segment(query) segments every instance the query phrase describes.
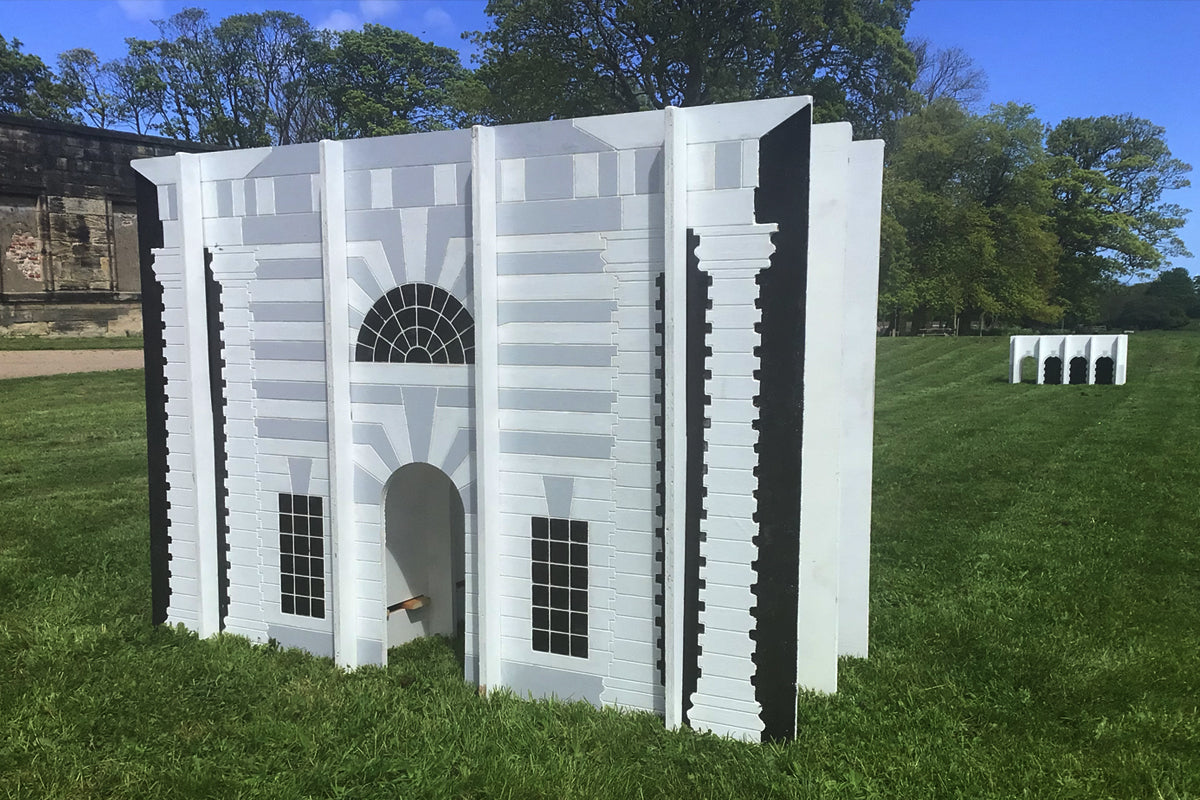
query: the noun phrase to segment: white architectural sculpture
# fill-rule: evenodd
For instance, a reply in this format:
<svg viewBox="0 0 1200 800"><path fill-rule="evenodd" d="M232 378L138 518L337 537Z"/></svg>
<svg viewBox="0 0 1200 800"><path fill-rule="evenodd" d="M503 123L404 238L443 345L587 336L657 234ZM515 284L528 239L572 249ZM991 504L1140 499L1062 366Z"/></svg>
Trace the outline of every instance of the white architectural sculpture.
<svg viewBox="0 0 1200 800"><path fill-rule="evenodd" d="M464 637L466 679L482 685L660 712L668 722L754 740L794 735L798 688L835 691L839 654L866 655L873 386L882 142L852 142L848 123L813 125L808 97L136 161L141 176L155 616L209 635L221 630L328 655L346 667L385 662L388 648L432 632Z"/></svg>
<svg viewBox="0 0 1200 800"><path fill-rule="evenodd" d="M1021 366L1024 359L1033 358L1036 366L1036 384L1110 384L1123 385L1126 381L1128 354L1128 336L1124 334L1100 334L1096 335L1013 335L1010 340L1010 383L1021 383Z"/></svg>

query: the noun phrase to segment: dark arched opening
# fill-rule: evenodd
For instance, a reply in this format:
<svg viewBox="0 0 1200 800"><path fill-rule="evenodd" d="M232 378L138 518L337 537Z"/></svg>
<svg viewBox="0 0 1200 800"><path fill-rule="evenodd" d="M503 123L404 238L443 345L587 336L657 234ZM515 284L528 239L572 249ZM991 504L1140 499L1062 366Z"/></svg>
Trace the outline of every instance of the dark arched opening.
<svg viewBox="0 0 1200 800"><path fill-rule="evenodd" d="M1096 384L1113 384L1114 380L1114 362L1112 358L1107 356L1103 356L1096 360Z"/></svg>
<svg viewBox="0 0 1200 800"><path fill-rule="evenodd" d="M1043 384L1061 384L1063 376L1063 364L1061 359L1055 355L1044 359L1043 380Z"/></svg>
<svg viewBox="0 0 1200 800"><path fill-rule="evenodd" d="M1088 379L1089 363L1088 359L1082 356L1078 356L1071 359L1069 365L1069 384L1086 384Z"/></svg>

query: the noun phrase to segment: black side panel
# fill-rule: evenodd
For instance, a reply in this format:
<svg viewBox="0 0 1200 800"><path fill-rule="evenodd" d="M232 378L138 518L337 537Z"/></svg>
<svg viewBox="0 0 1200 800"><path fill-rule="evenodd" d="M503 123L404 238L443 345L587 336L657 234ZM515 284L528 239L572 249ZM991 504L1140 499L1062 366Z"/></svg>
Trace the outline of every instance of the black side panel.
<svg viewBox="0 0 1200 800"><path fill-rule="evenodd" d="M758 223L778 223L770 266L759 275L760 334L758 482L757 501L758 542L757 583L752 589L757 598L755 640L756 698L761 705L765 740L789 739L795 735L797 688L796 679L801 500L801 460L806 299L811 106L780 124L760 140L760 187L756 190L755 209Z"/></svg>
<svg viewBox="0 0 1200 800"><path fill-rule="evenodd" d="M170 594L169 527L167 492L167 440L164 345L163 288L152 273L153 249L163 247L163 232L159 216L157 188L150 180L136 174L136 192L144 346L144 378L145 382L152 609L152 623L156 625L166 621Z"/></svg>
<svg viewBox="0 0 1200 800"><path fill-rule="evenodd" d="M655 553L655 593L654 600L657 661L656 666L660 685L665 686L665 635L664 628L665 606L665 535L664 526L665 504L665 422L664 407L666 391L664 355L665 275L660 273L655 279L656 293L654 334L658 343L655 347L657 393L654 399L656 413L654 424L656 428L657 456L655 467Z"/></svg>
<svg viewBox="0 0 1200 800"><path fill-rule="evenodd" d="M229 607L229 577L228 544L229 532L227 498L228 473L225 428L225 383L222 377L223 360L222 324L220 320L221 302L221 285L215 280L211 267L211 253L205 248L205 288L209 373L209 384L212 413L215 478L215 503L217 518L217 535L219 610L220 629L224 630Z"/></svg>
<svg viewBox="0 0 1200 800"><path fill-rule="evenodd" d="M682 628L683 648L682 683L684 722L690 724L689 715L691 695L696 691L700 670L698 661L701 650L698 636L704 631L698 619L704 606L699 598L700 589L705 585L699 574L705 563L699 552L703 537L700 524L705 517L704 457L709 399L705 393L705 360L710 351L706 344L708 325L706 321L711 276L701 271L696 253L699 238L690 228L687 233L686 304L686 368L685 391L687 452L686 461L684 571L683 580L684 591Z"/></svg>

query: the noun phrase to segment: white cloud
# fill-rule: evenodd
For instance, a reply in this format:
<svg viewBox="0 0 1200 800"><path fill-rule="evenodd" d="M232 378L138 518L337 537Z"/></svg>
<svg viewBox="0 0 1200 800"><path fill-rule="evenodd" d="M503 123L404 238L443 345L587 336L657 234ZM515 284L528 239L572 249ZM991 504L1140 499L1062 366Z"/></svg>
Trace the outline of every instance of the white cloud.
<svg viewBox="0 0 1200 800"><path fill-rule="evenodd" d="M456 33L458 28L452 16L440 7L435 6L428 9L424 14L422 18L423 23L427 30L431 32L441 32Z"/></svg>
<svg viewBox="0 0 1200 800"><path fill-rule="evenodd" d="M357 15L343 10L338 9L333 11L323 20L315 24L320 29L335 31L355 30L362 26L364 20Z"/></svg>
<svg viewBox="0 0 1200 800"><path fill-rule="evenodd" d="M155 19L162 19L166 17L165 0L117 0L117 5L129 20L143 22Z"/></svg>
<svg viewBox="0 0 1200 800"><path fill-rule="evenodd" d="M362 18L366 21L374 21L389 16L397 10L397 2L394 0L361 0L358 4L359 12Z"/></svg>

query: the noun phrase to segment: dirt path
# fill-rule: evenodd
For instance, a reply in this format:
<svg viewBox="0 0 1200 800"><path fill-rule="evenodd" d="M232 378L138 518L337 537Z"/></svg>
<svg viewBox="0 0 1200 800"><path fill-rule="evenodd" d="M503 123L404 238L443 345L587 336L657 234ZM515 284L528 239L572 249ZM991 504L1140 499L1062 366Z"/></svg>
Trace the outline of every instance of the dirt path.
<svg viewBox="0 0 1200 800"><path fill-rule="evenodd" d="M142 368L144 355L140 349L86 350L0 351L0 379L54 374Z"/></svg>

